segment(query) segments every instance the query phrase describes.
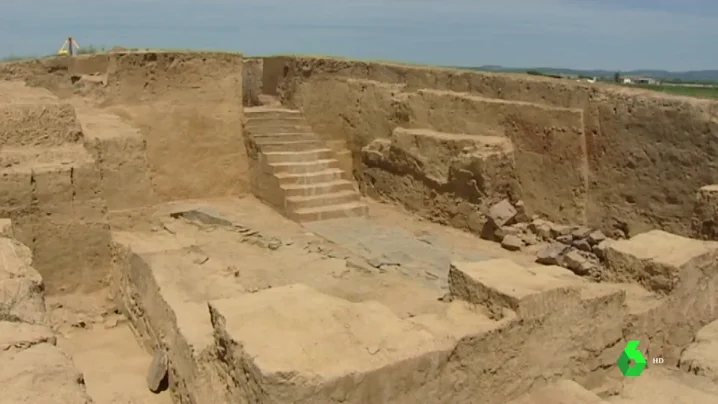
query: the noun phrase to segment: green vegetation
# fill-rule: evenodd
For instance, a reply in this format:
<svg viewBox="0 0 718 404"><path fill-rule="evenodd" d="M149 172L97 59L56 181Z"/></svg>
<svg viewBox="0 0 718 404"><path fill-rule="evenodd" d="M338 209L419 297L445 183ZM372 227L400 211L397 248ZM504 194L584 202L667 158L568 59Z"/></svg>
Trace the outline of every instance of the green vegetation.
<svg viewBox="0 0 718 404"><path fill-rule="evenodd" d="M663 84L653 85L647 85L639 84L637 85L627 85L627 87L641 88L675 95L687 96L701 98L718 99L718 86L706 86L684 85L667 85Z"/></svg>
<svg viewBox="0 0 718 404"><path fill-rule="evenodd" d="M531 75L554 78L559 79L563 78L563 77L559 75L546 73L536 70L529 70L524 73Z"/></svg>

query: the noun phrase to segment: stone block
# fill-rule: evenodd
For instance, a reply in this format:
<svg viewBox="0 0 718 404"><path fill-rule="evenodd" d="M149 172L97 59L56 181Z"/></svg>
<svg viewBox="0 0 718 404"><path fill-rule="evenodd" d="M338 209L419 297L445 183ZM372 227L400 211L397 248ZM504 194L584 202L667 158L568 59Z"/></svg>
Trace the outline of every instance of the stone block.
<svg viewBox="0 0 718 404"><path fill-rule="evenodd" d="M523 319L539 318L580 300L580 294L575 287L580 283L570 276L560 277L537 270L530 270L508 259L495 259L481 262L454 262L451 266L449 276L449 287L453 296L466 301L487 307L493 319L501 319L507 314L506 309L515 312ZM569 272L563 268L562 272Z"/></svg>
<svg viewBox="0 0 718 404"><path fill-rule="evenodd" d="M683 370L687 372L707 377L713 381L718 383L718 321L714 321L699 330L694 341L683 353L680 358L679 367Z"/></svg>
<svg viewBox="0 0 718 404"><path fill-rule="evenodd" d="M500 228L504 226L511 225L513 221L517 214L517 211L507 198L500 202L490 207L488 215L491 220L496 227L496 228Z"/></svg>
<svg viewBox="0 0 718 404"><path fill-rule="evenodd" d="M149 390L155 393L159 392L163 381L167 377L168 371L168 361L166 353L160 350L157 350L149 367L146 377L146 382Z"/></svg>
<svg viewBox="0 0 718 404"><path fill-rule="evenodd" d="M605 264L607 269L620 279L636 281L652 291L667 293L673 290L680 281L682 276L686 276L690 272L705 272L718 266L718 243L687 238L658 230L653 230L648 232L639 234L630 239L613 242L605 249Z"/></svg>
<svg viewBox="0 0 718 404"><path fill-rule="evenodd" d="M234 298L210 301L210 310L216 338L221 345L228 347L227 359L230 375L244 385L236 386L236 396L250 394L250 401L265 402L315 404L333 403L340 397L345 403L384 402L409 402L404 394L411 394L408 383L416 377L416 367L422 362L422 372L435 375L453 344L442 343L422 327L400 319L386 307L376 302L354 303L318 292L306 286L297 284L275 288ZM253 377L246 378L246 369L252 368Z"/></svg>

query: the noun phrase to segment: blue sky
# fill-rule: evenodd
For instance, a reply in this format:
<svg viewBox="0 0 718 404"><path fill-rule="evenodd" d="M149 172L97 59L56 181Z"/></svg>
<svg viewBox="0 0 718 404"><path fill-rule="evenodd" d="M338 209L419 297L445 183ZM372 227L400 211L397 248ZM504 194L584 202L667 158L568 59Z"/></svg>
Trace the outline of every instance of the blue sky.
<svg viewBox="0 0 718 404"><path fill-rule="evenodd" d="M718 0L405 0L169 0L0 0L0 56L53 54L67 35L74 35L81 45L239 50L249 55L283 53L321 54L447 65L498 65L522 67L602 68L612 70L647 68L675 70L718 69Z"/></svg>

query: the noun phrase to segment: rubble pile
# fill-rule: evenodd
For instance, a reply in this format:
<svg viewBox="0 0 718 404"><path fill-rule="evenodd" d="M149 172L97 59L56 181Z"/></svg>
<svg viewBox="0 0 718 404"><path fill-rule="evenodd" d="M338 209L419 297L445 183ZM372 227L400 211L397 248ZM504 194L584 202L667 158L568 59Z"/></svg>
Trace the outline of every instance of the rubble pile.
<svg viewBox="0 0 718 404"><path fill-rule="evenodd" d="M535 262L546 265L556 265L564 267L579 275L600 279L604 251L613 240L605 235L602 231L584 226L571 226L554 223L536 216L528 217L521 201L512 204L507 198L489 208L488 220L480 236L485 239L500 242L503 248L512 251L519 251L531 246L538 250Z"/></svg>

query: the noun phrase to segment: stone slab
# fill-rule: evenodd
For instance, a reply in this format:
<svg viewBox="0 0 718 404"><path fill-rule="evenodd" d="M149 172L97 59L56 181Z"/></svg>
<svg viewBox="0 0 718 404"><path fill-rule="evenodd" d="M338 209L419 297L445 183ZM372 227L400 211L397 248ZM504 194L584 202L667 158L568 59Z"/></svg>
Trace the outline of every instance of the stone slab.
<svg viewBox="0 0 718 404"><path fill-rule="evenodd" d="M309 223L303 224L306 229L322 237L347 249L352 253L369 261L372 265L395 269L408 276L420 279L428 285L442 289L447 289L449 267L452 259L462 259L468 261L481 261L489 258L467 250L455 250L447 243L435 242L426 237L420 238L406 230L395 226L385 226L366 218L346 218Z"/></svg>
<svg viewBox="0 0 718 404"><path fill-rule="evenodd" d="M209 303L216 335L221 346L231 347L230 364L237 380L246 380L247 386L239 386L256 391L256 402L333 403L340 396L345 403L391 402L407 391L416 371L417 361L423 363L424 374L435 373L440 361L453 345L442 342L422 327L400 319L385 306L373 301L356 303L321 293L302 284L294 284L229 299L216 300ZM248 379L243 376L248 368L254 369L254 374Z"/></svg>
<svg viewBox="0 0 718 404"><path fill-rule="evenodd" d="M580 294L577 288L581 282L568 277L559 277L538 271L532 271L508 259L497 259L480 262L452 262L449 277L449 284L452 295L460 299L487 307L494 318L503 318L507 309L517 313L522 318L534 318L541 317L571 302L577 302L580 298Z"/></svg>
<svg viewBox="0 0 718 404"><path fill-rule="evenodd" d="M705 271L718 265L718 243L698 240L680 236L659 230L654 230L633 236L631 239L618 241L609 245L605 253L606 265L608 269L628 281L637 281L652 291L667 292L672 291L687 273L693 271Z"/></svg>

